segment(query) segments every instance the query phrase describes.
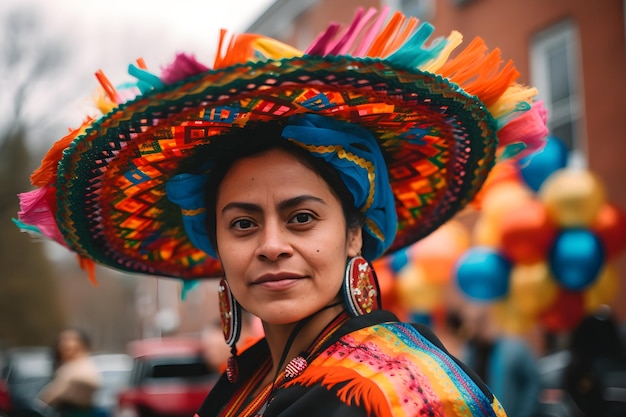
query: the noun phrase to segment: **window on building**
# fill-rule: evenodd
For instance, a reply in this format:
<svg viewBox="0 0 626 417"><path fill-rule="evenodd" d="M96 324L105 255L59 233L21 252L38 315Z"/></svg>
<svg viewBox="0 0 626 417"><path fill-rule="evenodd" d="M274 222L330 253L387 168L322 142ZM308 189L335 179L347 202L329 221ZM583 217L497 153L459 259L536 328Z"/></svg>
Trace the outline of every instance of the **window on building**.
<svg viewBox="0 0 626 417"><path fill-rule="evenodd" d="M539 90L539 99L543 99L548 111L548 125L550 134L561 139L572 153L572 156L580 157L583 152L585 139L584 134L584 111L582 89L581 67L579 53L578 30L572 22L566 21L553 26L537 34L533 39L531 46L531 70L532 82Z"/></svg>
<svg viewBox="0 0 626 417"><path fill-rule="evenodd" d="M401 11L404 15L416 17L422 21L430 21L434 17L435 9L435 0L386 0L386 4L392 9Z"/></svg>

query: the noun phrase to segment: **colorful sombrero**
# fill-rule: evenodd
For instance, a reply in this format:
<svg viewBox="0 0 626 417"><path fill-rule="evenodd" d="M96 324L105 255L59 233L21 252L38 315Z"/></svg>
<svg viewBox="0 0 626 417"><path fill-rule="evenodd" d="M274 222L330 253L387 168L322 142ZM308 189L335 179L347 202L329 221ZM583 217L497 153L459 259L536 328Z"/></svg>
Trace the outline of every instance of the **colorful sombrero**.
<svg viewBox="0 0 626 417"><path fill-rule="evenodd" d="M183 54L159 76L148 72L141 61L129 71L138 79L131 89L115 89L102 73L97 74L104 92L99 101L103 116L91 119L54 145L30 179L37 189L21 195L22 208L17 223L23 229L47 236L75 251L86 265L102 264L124 271L190 279L220 276L220 262L192 244L184 228L180 207L166 197L166 184L177 174L198 170L207 158L220 158L210 152L212 144L233 130L310 113L362 126L375 137L385 158L398 219L395 238L388 248L388 253L412 244L446 222L473 199L496 160L537 150L546 134L544 107L531 101L537 91L515 83L518 74L511 62L503 63L498 50L489 52L481 39L477 38L452 59L450 55L462 41L459 32L425 45L434 28L397 13L385 24L387 12L359 10L353 23L343 33L333 24L304 53L270 38L248 34L234 36L225 48L226 33L221 31L218 53L212 70Z"/></svg>

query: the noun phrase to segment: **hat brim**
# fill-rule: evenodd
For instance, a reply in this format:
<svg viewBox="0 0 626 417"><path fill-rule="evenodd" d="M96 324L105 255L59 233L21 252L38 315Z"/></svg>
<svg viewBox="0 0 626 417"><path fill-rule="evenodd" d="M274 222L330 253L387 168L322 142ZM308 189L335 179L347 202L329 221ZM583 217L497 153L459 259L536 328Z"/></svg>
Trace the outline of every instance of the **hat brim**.
<svg viewBox="0 0 626 417"><path fill-rule="evenodd" d="M483 103L443 77L413 69L393 67L379 59L344 57L304 56L285 60L251 63L210 71L139 97L121 106L97 121L66 150L59 166L57 182L57 223L69 247L83 257L124 271L187 279L221 276L219 262L191 244L185 232L179 206L166 199L165 184L173 175L196 170L199 164L220 156L212 152L212 145L235 127L250 127L257 123L280 120L300 113L314 113L357 124L369 130L377 139L386 160L398 216L397 234L389 252L411 245L447 221L469 202L479 189L494 162L497 142L495 122Z"/></svg>

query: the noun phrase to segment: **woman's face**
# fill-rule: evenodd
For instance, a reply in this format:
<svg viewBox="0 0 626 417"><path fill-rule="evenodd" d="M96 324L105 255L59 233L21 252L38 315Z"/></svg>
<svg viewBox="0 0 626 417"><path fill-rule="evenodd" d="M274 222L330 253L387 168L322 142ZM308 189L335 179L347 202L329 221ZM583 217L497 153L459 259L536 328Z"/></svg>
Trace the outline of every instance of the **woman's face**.
<svg viewBox="0 0 626 417"><path fill-rule="evenodd" d="M84 352L86 348L79 334L73 330L69 329L65 330L60 334L58 348L60 358L63 362L77 357Z"/></svg>
<svg viewBox="0 0 626 417"><path fill-rule="evenodd" d="M271 150L262 154L240 160L234 164L224 178L218 191L216 206L216 224L217 252L234 296L245 309L271 324L284 324L296 322L316 312L336 299L342 283L347 258L357 255L361 248L361 229L346 231L346 223L340 202L323 179L292 155L281 150Z"/></svg>

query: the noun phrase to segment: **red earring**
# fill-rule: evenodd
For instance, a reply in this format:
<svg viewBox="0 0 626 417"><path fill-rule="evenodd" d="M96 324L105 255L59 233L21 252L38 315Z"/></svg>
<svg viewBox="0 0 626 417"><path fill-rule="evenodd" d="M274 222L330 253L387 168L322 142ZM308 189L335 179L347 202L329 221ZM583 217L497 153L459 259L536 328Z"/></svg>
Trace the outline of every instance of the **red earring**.
<svg viewBox="0 0 626 417"><path fill-rule="evenodd" d="M381 308L380 290L377 278L373 269L366 259L360 256L357 256L350 259L346 267L346 271L343 286L343 293L348 311L354 317L366 314Z"/></svg>
<svg viewBox="0 0 626 417"><path fill-rule="evenodd" d="M231 347L232 356L228 359L226 372L228 380L232 383L236 382L238 375L237 353L236 342L238 341L241 331L241 307L234 297L226 280L222 278L219 285L218 290L220 317L224 337L227 345Z"/></svg>

